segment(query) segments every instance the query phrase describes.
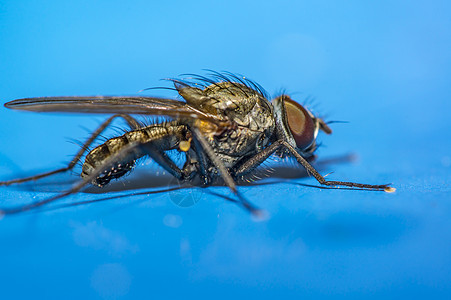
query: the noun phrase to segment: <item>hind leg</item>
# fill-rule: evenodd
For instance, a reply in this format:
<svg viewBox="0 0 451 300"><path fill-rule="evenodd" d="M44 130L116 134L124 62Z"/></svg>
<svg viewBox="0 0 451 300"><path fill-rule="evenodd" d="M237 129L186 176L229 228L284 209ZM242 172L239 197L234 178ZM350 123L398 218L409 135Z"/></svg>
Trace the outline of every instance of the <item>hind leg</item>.
<svg viewBox="0 0 451 300"><path fill-rule="evenodd" d="M28 177L11 180L5 181L0 181L0 186L4 185L5 186L12 184L17 184L29 181L33 181L56 174L60 173L65 172L72 169L83 155L96 138L108 127L115 118L121 117L134 129L140 128L139 123L132 117L128 115L122 114L117 114L110 117L100 125L95 132L91 134L90 138L84 143L82 147L67 166L59 169L43 173Z"/></svg>
<svg viewBox="0 0 451 300"><path fill-rule="evenodd" d="M0 208L0 215L16 214L34 209L63 198L79 191L87 185L92 183L95 179L105 171L116 167L118 162L134 160L137 152L147 155L153 159L177 178L183 178L184 174L166 154L163 149L160 149L154 146L152 142L148 143L133 142L124 146L124 147L106 159L89 174L67 191L50 198L29 204L10 208Z"/></svg>

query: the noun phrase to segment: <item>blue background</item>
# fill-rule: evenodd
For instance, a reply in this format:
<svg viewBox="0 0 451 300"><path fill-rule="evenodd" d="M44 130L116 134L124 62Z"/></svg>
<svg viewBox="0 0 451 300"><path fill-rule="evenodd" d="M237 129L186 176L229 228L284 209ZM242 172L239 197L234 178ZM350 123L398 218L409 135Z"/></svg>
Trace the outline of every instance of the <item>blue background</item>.
<svg viewBox="0 0 451 300"><path fill-rule="evenodd" d="M315 96L314 111L331 120L347 120L349 124L334 124L334 135L318 137L323 144L317 154L324 159L354 153L360 157L357 162L322 164L321 173L335 172L328 178L374 183L394 182L396 193L320 189L301 185L317 183L311 178L272 179L281 183L239 187L246 197L269 212L270 219L257 223L242 209L216 194L232 196L225 187L196 188L167 191L172 185L166 176L145 177L160 171L152 162L102 194L93 188L59 202L70 203L97 199L106 201L0 219L0 298L5 299L38 297L55 298L118 298L255 297L266 298L300 296L308 298L351 296L355 298L451 298L451 205L450 200L451 142L451 5L449 1L314 1L267 1L73 1L0 1L0 99L2 103L22 97L68 95L135 94L143 88L165 85L159 79L186 73L203 73L202 69L227 70L244 74L258 82L275 96L283 88L301 103L309 96ZM103 120L104 116L37 114L2 109L0 113L0 181L63 166L79 148L70 139L84 140ZM44 199L75 181L77 176L68 174L33 184L0 188L0 207ZM173 204L182 196L198 204L185 208ZM155 90L145 94L174 97L173 93ZM134 186L133 179L144 179Z"/></svg>

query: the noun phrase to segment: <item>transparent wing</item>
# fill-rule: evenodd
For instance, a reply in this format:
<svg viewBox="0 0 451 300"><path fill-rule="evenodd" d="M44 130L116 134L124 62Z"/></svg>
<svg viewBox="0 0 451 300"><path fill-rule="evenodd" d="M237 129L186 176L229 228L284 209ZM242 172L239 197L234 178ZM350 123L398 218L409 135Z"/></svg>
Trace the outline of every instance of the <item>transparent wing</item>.
<svg viewBox="0 0 451 300"><path fill-rule="evenodd" d="M192 118L205 120L214 123L225 125L226 121L218 116L202 112L190 106L184 102L171 99L150 97L122 96L85 96L81 97L76 96L72 97L42 97L18 99L6 103L5 107L12 109L39 112L68 112L75 113L112 114L116 113L148 115L162 115L177 118Z"/></svg>

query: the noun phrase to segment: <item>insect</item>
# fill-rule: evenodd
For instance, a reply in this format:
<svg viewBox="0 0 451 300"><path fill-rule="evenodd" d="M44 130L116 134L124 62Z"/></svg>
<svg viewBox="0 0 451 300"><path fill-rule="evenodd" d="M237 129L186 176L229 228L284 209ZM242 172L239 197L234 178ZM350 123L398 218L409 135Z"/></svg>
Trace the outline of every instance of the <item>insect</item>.
<svg viewBox="0 0 451 300"><path fill-rule="evenodd" d="M0 182L0 185L10 185L38 179L73 169L77 162L85 155L80 181L67 191L51 198L26 205L1 210L4 215L30 210L77 192L89 184L101 187L106 185L113 179L119 178L130 172L139 158L148 156L179 180L188 182L198 176L202 185L208 186L220 177L239 200L240 204L253 213L258 214L260 210L255 207L243 197L237 188L236 182L254 170L273 154L279 157L292 157L312 176L323 186L342 186L361 189L382 190L392 193L395 189L386 184L376 185L339 181L328 181L311 165L317 145L316 140L319 130L329 135L333 132L323 119L319 118L285 94L278 96L270 102L267 94L260 85L243 77L227 72L212 72L207 76L189 74L189 80L169 79L182 100L148 97L127 96L111 97L107 96L87 97L48 97L19 99L5 103L6 108L38 112L70 112L112 115L93 133L67 167L25 178ZM132 128L124 134L110 139L85 154L86 150L112 122L115 118L123 118ZM167 117L168 121L145 125L136 119L134 115L151 115ZM176 149L184 155L184 164L180 167L166 152Z"/></svg>

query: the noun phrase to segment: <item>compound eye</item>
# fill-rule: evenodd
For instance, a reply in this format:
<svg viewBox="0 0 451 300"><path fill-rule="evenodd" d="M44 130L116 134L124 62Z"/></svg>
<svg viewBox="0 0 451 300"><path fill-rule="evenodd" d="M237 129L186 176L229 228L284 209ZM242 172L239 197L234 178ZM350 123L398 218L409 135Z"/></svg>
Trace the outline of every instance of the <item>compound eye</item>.
<svg viewBox="0 0 451 300"><path fill-rule="evenodd" d="M289 97L285 97L285 101L284 101L288 125L291 132L298 148L303 149L308 147L312 144L314 140L314 136L315 126L312 118L303 106L294 101Z"/></svg>

